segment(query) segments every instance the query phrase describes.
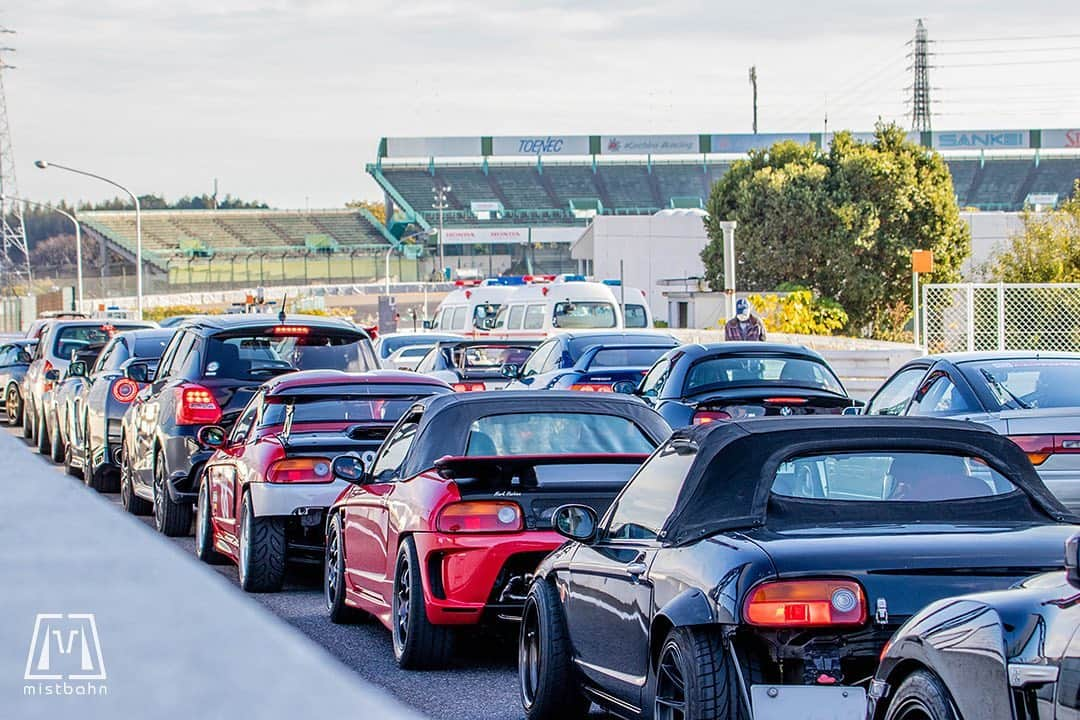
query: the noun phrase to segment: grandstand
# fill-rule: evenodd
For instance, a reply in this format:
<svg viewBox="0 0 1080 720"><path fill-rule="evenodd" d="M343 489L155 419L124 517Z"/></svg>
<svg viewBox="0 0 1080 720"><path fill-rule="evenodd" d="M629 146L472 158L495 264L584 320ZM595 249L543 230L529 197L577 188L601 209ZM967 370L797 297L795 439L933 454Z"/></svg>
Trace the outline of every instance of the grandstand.
<svg viewBox="0 0 1080 720"><path fill-rule="evenodd" d="M604 161L584 159L577 163L558 161L527 164L478 160L470 164L462 162L369 166L369 171L384 189L392 188L403 201L401 210L417 209L420 217L432 226L437 220L437 212L430 209L432 186L442 183L452 186L443 220L447 225L526 224L586 225L587 219L574 216L574 206L590 200L598 204L599 215L643 215L669 208L705 207L711 185L730 168L732 160L707 158L693 161L679 160ZM1074 181L1080 177L1080 157L986 156L945 158L951 172L959 206L967 208L1016 211L1022 209L1029 193L1056 194L1061 200L1071 195ZM482 220L470 210L472 203L498 201L505 210L499 217Z"/></svg>

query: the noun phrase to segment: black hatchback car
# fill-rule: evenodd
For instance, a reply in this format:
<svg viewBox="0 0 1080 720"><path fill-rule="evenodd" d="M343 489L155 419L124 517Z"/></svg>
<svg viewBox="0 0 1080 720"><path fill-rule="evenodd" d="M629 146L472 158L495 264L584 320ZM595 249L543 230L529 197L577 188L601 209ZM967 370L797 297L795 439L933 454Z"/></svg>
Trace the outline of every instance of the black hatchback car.
<svg viewBox="0 0 1080 720"><path fill-rule="evenodd" d="M662 718L754 718L760 720L806 717L807 706L834 720L864 720L867 706L865 683L874 675L882 650L897 628L930 602L963 593L1005 589L1029 575L1060 567L1062 547L1080 523L1050 494L1019 447L984 427L955 421L901 418L807 417L733 421L677 430L637 472L600 521L587 505L565 505L554 512L554 527L572 540L539 564L524 608L519 647L520 688L528 720L580 717L591 700L620 715Z"/></svg>
<svg viewBox="0 0 1080 720"><path fill-rule="evenodd" d="M163 352L155 373L144 363L133 363L126 368L127 377L137 382L148 382L124 415L121 428L120 488L122 505L132 514L154 513L156 527L167 536L185 535L189 532L201 469L213 450L198 442L199 429L210 424L229 428L261 384L272 377L298 370L330 369L357 372L379 368L367 334L347 320L299 315L283 316L249 315L201 316L184 322Z"/></svg>

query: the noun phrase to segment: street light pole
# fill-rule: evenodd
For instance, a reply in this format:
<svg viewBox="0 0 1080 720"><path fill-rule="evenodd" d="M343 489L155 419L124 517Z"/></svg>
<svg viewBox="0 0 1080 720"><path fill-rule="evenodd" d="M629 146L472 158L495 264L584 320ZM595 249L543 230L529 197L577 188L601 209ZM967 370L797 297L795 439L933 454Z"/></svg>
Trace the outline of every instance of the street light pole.
<svg viewBox="0 0 1080 720"><path fill-rule="evenodd" d="M445 271L445 263L443 239L444 219L444 211L449 208L447 201L447 193L452 192L452 187L448 184L441 184L432 189L435 201L432 207L437 210L439 214L438 219L439 227L437 241L438 253L440 266L439 271L441 276Z"/></svg>
<svg viewBox="0 0 1080 720"><path fill-rule="evenodd" d="M55 168L97 179L118 188L129 196L134 203L136 216L136 283L137 319L141 320L143 316L143 260L141 226L141 209L139 199L131 190L117 182L97 174L50 162L39 160L34 163L40 169Z"/></svg>
<svg viewBox="0 0 1080 720"><path fill-rule="evenodd" d="M82 311L84 296L81 238L81 225L75 216L59 208L26 199L6 195L0 197L2 201L10 200L53 211L65 217L73 223L75 230L76 243L77 287L77 310Z"/></svg>

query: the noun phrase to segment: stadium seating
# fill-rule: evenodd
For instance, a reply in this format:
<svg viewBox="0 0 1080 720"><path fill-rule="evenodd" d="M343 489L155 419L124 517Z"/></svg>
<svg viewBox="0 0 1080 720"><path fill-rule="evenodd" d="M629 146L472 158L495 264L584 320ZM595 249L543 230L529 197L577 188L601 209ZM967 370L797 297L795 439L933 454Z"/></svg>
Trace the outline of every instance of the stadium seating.
<svg viewBox="0 0 1080 720"><path fill-rule="evenodd" d="M293 250L299 252L310 246L349 248L364 245L387 245L386 235L366 215L350 210L290 211L256 210L178 210L174 211L146 211L142 213L142 233L144 254L153 264L162 265L169 257L190 254L198 247L210 254ZM80 213L79 218L89 229L101 235L121 249L133 253L136 242L135 217L131 211L92 211Z"/></svg>
<svg viewBox="0 0 1080 720"><path fill-rule="evenodd" d="M730 169L731 160L665 160L651 162L635 162L555 161L540 168L535 164L489 162L486 169L480 162L445 166L384 165L375 176L397 192L416 211L433 224L438 214L430 209L433 186L438 180L453 185L444 219L446 224L568 224L579 222L570 210L570 201L598 201L605 215L648 214L664 208L705 206L713 184ZM1028 193L1056 193L1063 199L1072 193L1072 183L1080 176L1080 157L1043 158L1037 165L1033 157L954 158L947 159L959 205L986 210L1020 210ZM506 211L499 219L479 220L470 212L471 201L501 201Z"/></svg>

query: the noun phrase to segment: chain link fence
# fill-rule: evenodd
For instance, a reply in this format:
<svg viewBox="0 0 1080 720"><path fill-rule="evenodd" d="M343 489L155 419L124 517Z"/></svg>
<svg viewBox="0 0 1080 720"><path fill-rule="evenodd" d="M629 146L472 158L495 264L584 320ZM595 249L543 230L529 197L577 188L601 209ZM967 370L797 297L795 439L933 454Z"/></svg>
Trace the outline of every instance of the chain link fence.
<svg viewBox="0 0 1080 720"><path fill-rule="evenodd" d="M923 343L928 353L999 350L1080 351L1080 284L929 284L922 287L922 311Z"/></svg>

